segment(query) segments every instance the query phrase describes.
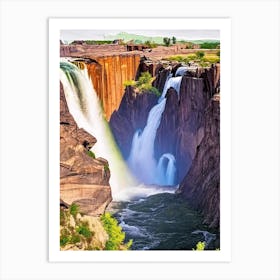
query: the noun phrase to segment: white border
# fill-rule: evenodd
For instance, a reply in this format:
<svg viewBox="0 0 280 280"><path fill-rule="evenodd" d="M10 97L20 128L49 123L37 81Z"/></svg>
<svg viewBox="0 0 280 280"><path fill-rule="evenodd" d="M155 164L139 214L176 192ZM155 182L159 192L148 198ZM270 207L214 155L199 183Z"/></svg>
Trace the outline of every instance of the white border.
<svg viewBox="0 0 280 280"><path fill-rule="evenodd" d="M231 70L230 66L231 60L231 34L230 19L226 18L212 19L160 18L142 18L86 19L63 19L53 18L49 20L49 156L49 257L49 261L86 262L133 262L137 261L154 262L210 262L227 262L231 260L231 201L230 197L231 173L231 97L230 93L231 89ZM60 30L66 29L71 30L88 29L97 30L115 29L128 30L128 25L130 30L141 29L161 29L166 30L193 29L197 30L204 29L220 29L221 53L221 129L221 180L220 184L221 188L221 229L221 238L220 251L206 251L202 252L192 251L93 251L60 251L59 246L59 128L59 48Z"/></svg>

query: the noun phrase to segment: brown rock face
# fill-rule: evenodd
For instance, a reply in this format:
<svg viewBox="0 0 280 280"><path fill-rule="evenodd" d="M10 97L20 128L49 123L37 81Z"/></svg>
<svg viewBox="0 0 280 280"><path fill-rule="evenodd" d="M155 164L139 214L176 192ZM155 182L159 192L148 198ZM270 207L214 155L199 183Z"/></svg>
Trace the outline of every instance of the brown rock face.
<svg viewBox="0 0 280 280"><path fill-rule="evenodd" d="M163 91L165 83L170 72L169 69L166 69L164 68L160 65L159 64L156 72L157 74L155 81L154 79L153 86L155 87L161 92Z"/></svg>
<svg viewBox="0 0 280 280"><path fill-rule="evenodd" d="M109 120L113 111L117 109L119 106L124 93L125 88L124 83L129 80L135 80L139 66L140 60L140 54L131 52L126 52L126 46L118 45L103 45L99 46L97 45L69 45L71 46L62 45L60 48L60 53L61 57L72 57L85 62L87 66L90 77L97 94L103 107L106 119Z"/></svg>
<svg viewBox="0 0 280 280"><path fill-rule="evenodd" d="M205 218L205 222L214 228L219 227L220 219L220 125L220 112L219 99L214 99L210 101L205 114L205 119L206 121L204 131L205 131L204 136L200 144L197 148L195 157L187 174L180 185L178 192L180 192L194 208L201 211Z"/></svg>
<svg viewBox="0 0 280 280"><path fill-rule="evenodd" d="M89 74L93 82L94 87L104 109L105 115L107 120L109 120L113 111L115 111L119 106L123 96L125 88L124 83L129 80L135 80L137 71L139 65L140 59L140 55L130 54L121 54L119 55L98 57L94 60L98 61L87 65Z"/></svg>
<svg viewBox="0 0 280 280"><path fill-rule="evenodd" d="M144 92L140 94L136 93L132 86L127 87L119 108L118 110L113 112L110 121L110 126L116 141L125 159L129 156L129 154L134 133L138 129L142 129L145 127L149 112L153 106L157 103L157 97L155 94Z"/></svg>
<svg viewBox="0 0 280 280"><path fill-rule="evenodd" d="M63 86L61 84L60 91L60 192L61 198L65 203L70 204L74 202L79 205L84 214L99 215L112 200L111 191L109 184L110 172L108 168L108 163L103 159L94 159L87 154L88 150L96 143L96 139L84 130L77 127L75 121L69 112L63 90Z"/></svg>
<svg viewBox="0 0 280 280"><path fill-rule="evenodd" d="M108 199L111 195L111 190L110 186L106 185L82 184L62 184L60 188L60 194L61 200L69 205L73 203L78 204L80 213L89 215L94 216L102 215L110 202Z"/></svg>

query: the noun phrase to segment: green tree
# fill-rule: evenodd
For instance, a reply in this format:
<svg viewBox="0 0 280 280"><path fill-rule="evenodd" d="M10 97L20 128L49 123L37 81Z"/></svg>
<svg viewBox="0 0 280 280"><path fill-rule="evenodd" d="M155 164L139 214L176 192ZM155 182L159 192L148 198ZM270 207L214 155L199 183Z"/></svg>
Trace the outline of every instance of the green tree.
<svg viewBox="0 0 280 280"><path fill-rule="evenodd" d="M107 212L101 216L101 220L103 224L104 229L105 229L109 236L109 240L106 242L105 249L108 250L120 250L121 248L128 249L130 248L132 244L132 240L128 240L130 241L126 243L124 243L125 237L125 232L123 232L121 226L119 226L117 220L113 217L112 217L110 213Z"/></svg>
<svg viewBox="0 0 280 280"><path fill-rule="evenodd" d="M205 55L206 54L202 51L197 51L196 53L196 57L201 60Z"/></svg>
<svg viewBox="0 0 280 280"><path fill-rule="evenodd" d="M166 47L167 45L167 47L170 46L171 39L167 37L165 37L164 36L163 41Z"/></svg>
<svg viewBox="0 0 280 280"><path fill-rule="evenodd" d="M175 44L176 44L176 40L177 42L176 37L173 36L172 39L172 43Z"/></svg>

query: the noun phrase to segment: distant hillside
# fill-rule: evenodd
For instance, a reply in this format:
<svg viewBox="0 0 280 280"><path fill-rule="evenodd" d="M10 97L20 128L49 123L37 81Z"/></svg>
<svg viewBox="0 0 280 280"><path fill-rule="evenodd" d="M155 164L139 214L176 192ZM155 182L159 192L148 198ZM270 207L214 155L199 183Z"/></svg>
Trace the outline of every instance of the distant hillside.
<svg viewBox="0 0 280 280"><path fill-rule="evenodd" d="M206 39L202 39L204 40L190 40L189 42L195 43L196 44L211 43L220 43L220 41L218 40Z"/></svg>
<svg viewBox="0 0 280 280"><path fill-rule="evenodd" d="M105 40L110 40L121 39L125 42L127 42L131 40L134 40L135 43L143 43L147 41L152 41L158 44L163 44L163 37L152 37L141 35L134 34L130 34L125 32L121 32L115 35L111 35L105 36Z"/></svg>
<svg viewBox="0 0 280 280"><path fill-rule="evenodd" d="M125 42L127 42L133 40L134 40L134 42L139 44L144 43L147 41L155 42L155 43L159 44L163 44L163 38L165 37L158 36L152 37L154 36L147 36L136 34L132 34L124 32L120 32L120 33L113 35L109 35L105 36L104 40L110 40L112 41L116 39L121 39ZM190 42L197 44L208 43L219 43L219 40L212 40L208 39L202 40L189 40L178 38L177 37L177 41L181 41ZM171 33L169 37L172 38L173 35Z"/></svg>

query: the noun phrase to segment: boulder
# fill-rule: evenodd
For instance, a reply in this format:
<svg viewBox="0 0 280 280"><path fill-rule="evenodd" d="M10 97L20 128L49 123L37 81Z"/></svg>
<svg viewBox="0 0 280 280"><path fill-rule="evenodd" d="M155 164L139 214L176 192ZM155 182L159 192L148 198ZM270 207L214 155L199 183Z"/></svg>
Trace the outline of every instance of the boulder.
<svg viewBox="0 0 280 280"><path fill-rule="evenodd" d="M112 200L111 197L111 190L110 186L106 185L82 184L61 184L60 189L60 197L63 203L70 205L75 204L79 206L79 213L94 216L98 216L104 213L106 208Z"/></svg>

